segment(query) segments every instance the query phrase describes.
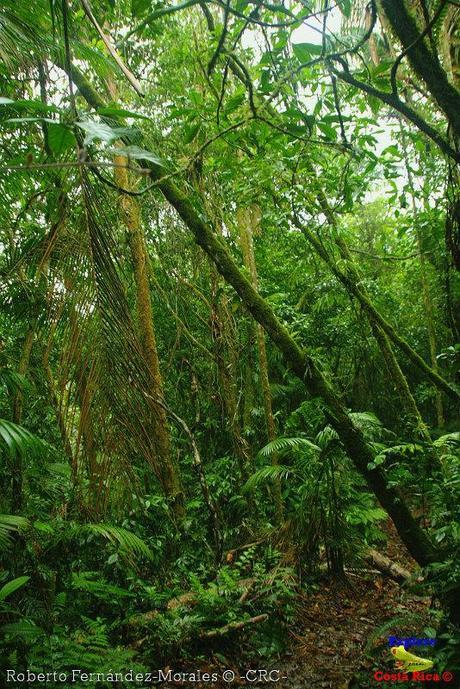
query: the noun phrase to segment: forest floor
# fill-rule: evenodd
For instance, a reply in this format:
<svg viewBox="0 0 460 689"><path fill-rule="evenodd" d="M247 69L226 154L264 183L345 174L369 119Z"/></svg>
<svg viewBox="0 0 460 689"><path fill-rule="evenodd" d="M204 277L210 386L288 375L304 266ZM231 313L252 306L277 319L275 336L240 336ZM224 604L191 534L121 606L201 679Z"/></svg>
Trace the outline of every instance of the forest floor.
<svg viewBox="0 0 460 689"><path fill-rule="evenodd" d="M386 575L350 573L348 577L349 586L339 586L332 581L325 582L317 593L303 597L299 604L298 629L291 633L292 644L287 657L280 667L284 679L276 685L280 689L363 689L380 685L373 677L376 670L395 672L394 662L389 652L388 637L392 635L407 637L426 637L423 628L430 625L429 610L431 599L412 595L402 586ZM410 571L415 568L415 564L399 540L391 525L386 528L389 538L384 553L395 563Z"/></svg>
<svg viewBox="0 0 460 689"><path fill-rule="evenodd" d="M383 574L364 572L349 572L347 585L339 584L331 579L325 579L319 583L317 591L299 595L296 618L290 630L290 641L283 657L269 663L241 660L237 666L234 658L226 666L236 673L233 683L217 682L211 686L220 688L234 686L244 687L270 685L279 689L365 689L382 685L373 677L376 670L395 672L394 661L390 655L388 637L392 635L407 637L426 637L423 628L430 625L429 607L431 600L408 593L407 589ZM394 562L409 570L415 565L395 534L391 534L384 553ZM267 668L276 672L273 682L255 682L253 673L250 682L241 677L247 668ZM223 668L216 660L216 666L209 664L204 670L222 675ZM209 684L193 684L198 688L210 687Z"/></svg>

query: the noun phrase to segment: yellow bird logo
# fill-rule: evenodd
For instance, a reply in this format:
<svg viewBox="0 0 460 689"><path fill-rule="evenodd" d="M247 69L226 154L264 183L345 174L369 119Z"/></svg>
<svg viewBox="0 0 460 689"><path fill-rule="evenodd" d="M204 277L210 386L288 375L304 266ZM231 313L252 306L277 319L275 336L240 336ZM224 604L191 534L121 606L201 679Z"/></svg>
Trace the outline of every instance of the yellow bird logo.
<svg viewBox="0 0 460 689"><path fill-rule="evenodd" d="M409 672L425 671L430 669L433 665L433 661L425 658L419 657L407 651L403 645L391 648L391 653L395 658L397 667L402 670Z"/></svg>

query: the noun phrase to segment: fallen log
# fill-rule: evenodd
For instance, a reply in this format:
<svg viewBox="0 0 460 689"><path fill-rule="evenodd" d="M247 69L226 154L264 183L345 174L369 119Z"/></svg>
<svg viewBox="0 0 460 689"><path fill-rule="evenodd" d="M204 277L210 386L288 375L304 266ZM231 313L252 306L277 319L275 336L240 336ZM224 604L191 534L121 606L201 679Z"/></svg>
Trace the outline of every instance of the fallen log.
<svg viewBox="0 0 460 689"><path fill-rule="evenodd" d="M400 565L394 562L374 549L369 549L365 556L366 559L372 562L375 567L382 573L393 579L399 583L403 583L413 576L411 572Z"/></svg>
<svg viewBox="0 0 460 689"><path fill-rule="evenodd" d="M262 614L242 621L238 621L232 622L222 627L204 632L202 632L199 636L200 639L210 639L219 637L219 638L231 632L239 630L247 626L259 623L268 620L268 614Z"/></svg>

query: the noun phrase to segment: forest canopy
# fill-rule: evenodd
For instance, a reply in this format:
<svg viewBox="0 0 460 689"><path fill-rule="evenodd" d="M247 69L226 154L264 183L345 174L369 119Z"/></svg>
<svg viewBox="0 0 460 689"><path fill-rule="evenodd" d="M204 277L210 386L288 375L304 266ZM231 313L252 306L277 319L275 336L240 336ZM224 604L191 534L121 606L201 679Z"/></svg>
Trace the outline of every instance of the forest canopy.
<svg viewBox="0 0 460 689"><path fill-rule="evenodd" d="M330 585L337 596L363 586L373 601L376 577L396 577L409 610L413 594L425 602L417 620L419 636L437 636L436 667L460 672L454 649L460 638L459 498L460 300L460 5L450 0L185 0L176 4L165 0L3 0L0 7L0 556L0 669L106 672L169 666L184 669L193 658L217 668L255 658L280 659L305 631L301 601L317 601L327 610ZM374 620L366 672L383 649L371 640L415 630L408 611L402 621ZM356 668L340 687L369 687ZM102 676L73 686L124 686ZM301 678L296 686L324 686Z"/></svg>

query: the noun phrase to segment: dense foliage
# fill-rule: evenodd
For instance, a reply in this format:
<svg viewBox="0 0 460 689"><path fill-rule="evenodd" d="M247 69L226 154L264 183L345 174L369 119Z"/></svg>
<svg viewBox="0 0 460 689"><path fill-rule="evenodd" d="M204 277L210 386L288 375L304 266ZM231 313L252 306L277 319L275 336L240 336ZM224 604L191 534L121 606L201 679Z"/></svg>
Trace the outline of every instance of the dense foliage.
<svg viewBox="0 0 460 689"><path fill-rule="evenodd" d="M1 278L0 401L0 595L2 667L79 668L100 672L153 667L197 657L271 657L285 650L297 596L315 587L325 571L346 586L346 568L360 566L370 546L385 551L391 519L407 551L423 570L422 592L434 594L434 623L447 641L460 621L459 521L460 437L458 431L460 212L458 178L460 124L459 3L438 0L322 1L190 0L177 5L139 0L3 0L0 9L0 274ZM454 666L448 640L438 651L444 666Z"/></svg>

